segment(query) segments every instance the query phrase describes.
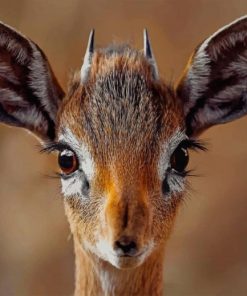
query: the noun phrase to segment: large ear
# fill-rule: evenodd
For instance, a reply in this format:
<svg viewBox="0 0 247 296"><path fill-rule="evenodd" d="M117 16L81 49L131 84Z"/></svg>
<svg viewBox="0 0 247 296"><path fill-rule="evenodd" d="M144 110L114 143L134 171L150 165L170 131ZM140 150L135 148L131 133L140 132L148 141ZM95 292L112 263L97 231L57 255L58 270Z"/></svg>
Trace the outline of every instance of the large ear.
<svg viewBox="0 0 247 296"><path fill-rule="evenodd" d="M44 54L36 44L8 26L0 22L0 122L14 126L26 128L35 134L43 141L55 139L55 124L57 109L64 95L63 91L59 85Z"/></svg>
<svg viewBox="0 0 247 296"><path fill-rule="evenodd" d="M247 16L244 16L219 30L199 45L193 54L177 87L177 95L182 100L186 122L187 132L189 136L196 136L209 127L216 124L225 123L241 117L247 113Z"/></svg>

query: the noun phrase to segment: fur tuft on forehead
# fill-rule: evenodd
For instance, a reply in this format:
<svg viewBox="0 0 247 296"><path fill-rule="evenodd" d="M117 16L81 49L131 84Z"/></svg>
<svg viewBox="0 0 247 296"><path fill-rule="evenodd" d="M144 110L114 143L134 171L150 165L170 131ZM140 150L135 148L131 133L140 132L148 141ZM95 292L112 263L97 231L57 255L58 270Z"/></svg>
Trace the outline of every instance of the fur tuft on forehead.
<svg viewBox="0 0 247 296"><path fill-rule="evenodd" d="M181 117L177 116L181 112L174 95L173 91L165 85L162 81L153 79L152 70L147 60L141 52L132 49L128 46L118 46L114 45L106 49L98 50L94 55L92 59L92 65L88 80L84 85L80 85L79 77L76 77L71 86L68 97L65 104L62 108L61 114L62 126L66 123L72 131L80 138L87 142L89 147L98 155L106 155L118 153L128 150L135 143L132 153L134 157L141 159L142 154L146 157L155 151L162 135L172 133L181 123Z"/></svg>
<svg viewBox="0 0 247 296"><path fill-rule="evenodd" d="M124 44L121 45L117 44L113 44L108 47L104 49L97 50L93 56L91 70L90 74L89 81L95 81L99 75L102 76L106 75L110 72L115 71L132 71L141 72L147 79L151 79L152 71L151 66L146 58L143 53L132 48L128 45Z"/></svg>

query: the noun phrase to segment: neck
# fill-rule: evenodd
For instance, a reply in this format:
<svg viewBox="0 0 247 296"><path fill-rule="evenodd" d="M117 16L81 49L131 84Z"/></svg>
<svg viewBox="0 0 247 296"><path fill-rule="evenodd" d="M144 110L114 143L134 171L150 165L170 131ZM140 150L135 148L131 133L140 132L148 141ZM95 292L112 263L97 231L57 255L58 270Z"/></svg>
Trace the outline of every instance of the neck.
<svg viewBox="0 0 247 296"><path fill-rule="evenodd" d="M158 296L162 295L163 279L163 264L164 250L158 250L151 255L146 260L142 265L132 269L118 269L106 262L98 258L92 254L89 254L84 251L76 240L75 241L76 271L76 279L75 296L100 295L154 295Z"/></svg>

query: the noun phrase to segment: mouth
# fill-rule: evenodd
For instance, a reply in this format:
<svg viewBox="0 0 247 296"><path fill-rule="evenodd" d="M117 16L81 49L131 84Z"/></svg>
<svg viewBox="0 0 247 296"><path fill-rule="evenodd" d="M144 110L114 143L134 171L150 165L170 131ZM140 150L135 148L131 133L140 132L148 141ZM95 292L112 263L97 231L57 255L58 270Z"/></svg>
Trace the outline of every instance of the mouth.
<svg viewBox="0 0 247 296"><path fill-rule="evenodd" d="M134 268L142 264L144 261L147 255L145 251L144 251L134 255L118 255L114 254L112 260L110 260L111 264L120 269L125 269Z"/></svg>
<svg viewBox="0 0 247 296"><path fill-rule="evenodd" d="M96 246L98 247L96 248L91 248L91 251L96 255L105 261L109 263L115 267L119 269L125 269L134 268L141 265L153 251L154 246L153 242L151 242L147 245L138 250L136 253L128 254L114 252L113 248L111 247L107 241L102 239L99 242Z"/></svg>
<svg viewBox="0 0 247 296"><path fill-rule="evenodd" d="M133 255L126 254L120 255L115 255L116 257L121 258L137 258L143 255L145 252L144 251Z"/></svg>

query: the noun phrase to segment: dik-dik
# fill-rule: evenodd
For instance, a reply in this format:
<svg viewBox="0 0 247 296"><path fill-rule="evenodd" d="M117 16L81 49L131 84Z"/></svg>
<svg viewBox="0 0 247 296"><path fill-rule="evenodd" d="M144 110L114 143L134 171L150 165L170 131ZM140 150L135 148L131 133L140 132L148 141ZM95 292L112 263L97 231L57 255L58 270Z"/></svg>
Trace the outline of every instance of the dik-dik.
<svg viewBox="0 0 247 296"><path fill-rule="evenodd" d="M158 70L146 30L144 33L144 49L139 51L127 46L119 45L111 46L105 49L94 49L94 31L91 32L83 64L80 71L75 73L66 95L59 85L44 54L36 44L13 29L3 24L0 25L0 121L6 124L27 129L39 138L47 152L57 151L66 213L69 221L74 240L76 263L76 278L75 295L162 295L163 279L163 261L165 246L172 229L178 208L185 195L189 149L204 149L197 138L203 131L216 124L226 123L247 114L247 16L244 16L218 31L198 46L191 57L181 79L175 87L168 86L159 77Z"/></svg>

